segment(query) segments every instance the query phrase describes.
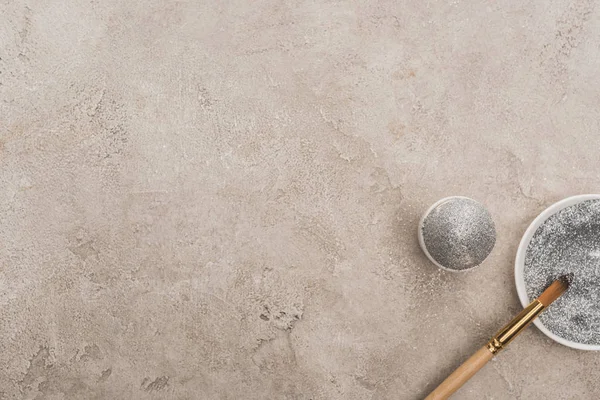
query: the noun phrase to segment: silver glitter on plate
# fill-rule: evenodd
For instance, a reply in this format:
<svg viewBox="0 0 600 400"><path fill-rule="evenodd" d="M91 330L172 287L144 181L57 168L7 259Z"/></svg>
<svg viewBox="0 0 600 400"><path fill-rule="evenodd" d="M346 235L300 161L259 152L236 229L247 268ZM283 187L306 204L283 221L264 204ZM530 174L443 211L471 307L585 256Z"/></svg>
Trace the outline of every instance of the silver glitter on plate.
<svg viewBox="0 0 600 400"><path fill-rule="evenodd" d="M527 248L524 266L524 280L529 299L535 299L555 278L567 273L573 273L574 277L568 291L540 315L540 320L546 328L556 335L573 342L596 345L600 345L600 200L588 200L563 209L548 218L536 231Z"/></svg>
<svg viewBox="0 0 600 400"><path fill-rule="evenodd" d="M452 197L436 206L424 217L421 228L422 245L431 258L442 267L452 270L465 270L480 265L491 252L495 244L496 234L494 223L488 210L480 203L472 199L461 197Z"/></svg>

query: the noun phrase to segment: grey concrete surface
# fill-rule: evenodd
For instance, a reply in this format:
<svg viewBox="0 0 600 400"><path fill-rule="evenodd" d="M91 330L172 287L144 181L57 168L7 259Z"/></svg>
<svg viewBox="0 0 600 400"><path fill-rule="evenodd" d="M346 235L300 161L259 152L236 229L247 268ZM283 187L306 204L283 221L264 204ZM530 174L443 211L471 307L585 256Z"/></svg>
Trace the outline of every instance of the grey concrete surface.
<svg viewBox="0 0 600 400"><path fill-rule="evenodd" d="M571 195L599 191L600 101L600 10L594 1L523 2L431 1L237 1L67 1L1 0L0 5L0 399L419 399L519 309L511 268L519 240L529 222L550 203ZM456 399L600 399L600 354L563 348L532 328L461 390ZM455 194L473 197L488 206L497 222L498 240L491 257L478 269L458 275L438 271L419 251L415 230L421 213L438 198Z"/></svg>

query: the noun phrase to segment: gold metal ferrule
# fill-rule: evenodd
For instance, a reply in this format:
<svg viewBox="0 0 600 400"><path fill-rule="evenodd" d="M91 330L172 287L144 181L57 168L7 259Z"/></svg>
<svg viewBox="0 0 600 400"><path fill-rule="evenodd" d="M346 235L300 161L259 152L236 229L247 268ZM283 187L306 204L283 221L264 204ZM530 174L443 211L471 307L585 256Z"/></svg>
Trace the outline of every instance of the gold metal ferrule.
<svg viewBox="0 0 600 400"><path fill-rule="evenodd" d="M536 299L504 327L490 339L487 345L488 350L494 355L505 347L525 328L534 320L545 307L540 301Z"/></svg>

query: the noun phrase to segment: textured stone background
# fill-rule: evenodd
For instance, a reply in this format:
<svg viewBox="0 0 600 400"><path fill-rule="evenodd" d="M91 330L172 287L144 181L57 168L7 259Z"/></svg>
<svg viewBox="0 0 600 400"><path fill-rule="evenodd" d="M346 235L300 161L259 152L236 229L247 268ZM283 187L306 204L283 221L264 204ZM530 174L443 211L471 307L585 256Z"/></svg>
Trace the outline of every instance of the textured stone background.
<svg viewBox="0 0 600 400"><path fill-rule="evenodd" d="M569 195L599 191L600 105L600 8L592 1L523 2L433 1L235 1L68 1L0 0L0 399L419 399L519 309L512 271L517 244L528 223L546 206ZM458 399L596 399L600 397L600 355L555 345L533 327L461 390ZM452 193L470 196L487 204L497 223L498 243L490 259L480 268L458 276L436 270L419 252L415 231L420 214L434 201Z"/></svg>

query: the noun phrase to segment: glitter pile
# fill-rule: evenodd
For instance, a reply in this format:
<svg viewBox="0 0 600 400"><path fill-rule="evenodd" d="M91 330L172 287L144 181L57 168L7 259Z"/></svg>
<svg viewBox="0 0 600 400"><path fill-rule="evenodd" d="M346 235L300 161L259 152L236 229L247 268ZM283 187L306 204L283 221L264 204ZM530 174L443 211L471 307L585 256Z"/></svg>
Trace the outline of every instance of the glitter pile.
<svg viewBox="0 0 600 400"><path fill-rule="evenodd" d="M455 270L464 270L477 266L483 262L493 249L496 237L495 226L490 214L484 206L476 201L468 198L454 197L442 203L433 209L424 220L421 228L424 245L433 259L444 267Z"/></svg>
<svg viewBox="0 0 600 400"><path fill-rule="evenodd" d="M574 273L574 278L568 291L540 315L540 320L547 329L558 336L574 342L596 345L600 344L600 200L590 200L566 208L548 218L536 231L527 248L524 266L524 277L527 293L530 300L536 298L553 280L566 273Z"/></svg>

